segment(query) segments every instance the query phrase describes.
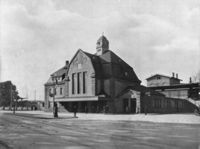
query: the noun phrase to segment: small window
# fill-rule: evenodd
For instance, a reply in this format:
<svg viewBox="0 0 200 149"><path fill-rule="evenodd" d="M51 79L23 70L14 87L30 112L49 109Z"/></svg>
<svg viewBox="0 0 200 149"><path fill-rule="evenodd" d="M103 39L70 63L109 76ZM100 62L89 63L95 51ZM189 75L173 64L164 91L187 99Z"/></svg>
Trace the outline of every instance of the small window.
<svg viewBox="0 0 200 149"><path fill-rule="evenodd" d="M56 88L55 87L54 92L56 96L57 92Z"/></svg>
<svg viewBox="0 0 200 149"><path fill-rule="evenodd" d="M60 88L60 95L62 95L62 92L63 94L62 88Z"/></svg>
<svg viewBox="0 0 200 149"><path fill-rule="evenodd" d="M52 92L50 87L49 90L49 94L53 93Z"/></svg>

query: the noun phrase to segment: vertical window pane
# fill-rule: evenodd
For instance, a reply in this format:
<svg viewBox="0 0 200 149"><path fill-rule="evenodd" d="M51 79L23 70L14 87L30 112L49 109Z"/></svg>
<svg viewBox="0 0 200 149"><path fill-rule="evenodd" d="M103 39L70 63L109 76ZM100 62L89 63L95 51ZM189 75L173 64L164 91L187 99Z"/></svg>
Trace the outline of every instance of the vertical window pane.
<svg viewBox="0 0 200 149"><path fill-rule="evenodd" d="M76 93L75 92L75 88L74 81L75 77L74 79L75 74L73 72L72 77L72 94Z"/></svg>
<svg viewBox="0 0 200 149"><path fill-rule="evenodd" d="M80 73L77 73L77 93L80 94Z"/></svg>
<svg viewBox="0 0 200 149"><path fill-rule="evenodd" d="M83 93L86 93L86 72L83 72Z"/></svg>
<svg viewBox="0 0 200 149"><path fill-rule="evenodd" d="M54 93L56 96L57 92L56 88L54 88L54 89Z"/></svg>

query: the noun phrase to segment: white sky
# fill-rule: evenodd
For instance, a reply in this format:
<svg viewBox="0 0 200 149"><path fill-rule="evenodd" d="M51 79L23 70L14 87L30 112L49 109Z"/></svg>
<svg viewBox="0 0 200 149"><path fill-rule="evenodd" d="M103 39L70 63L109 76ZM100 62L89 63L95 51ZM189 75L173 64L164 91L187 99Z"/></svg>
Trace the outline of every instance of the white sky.
<svg viewBox="0 0 200 149"><path fill-rule="evenodd" d="M110 43L110 49L132 66L144 85L146 82L146 78L153 74L158 73L169 75L173 72L178 73L180 78L185 82L189 82L189 77L194 75L200 68L200 0L142 0L80 0L0 0L0 77L0 81L11 80L17 87L21 96L26 96L27 91L30 99L34 99L34 90L37 90L37 96L40 100L44 100L44 83L48 80L49 75L64 65L66 60L70 60L75 53L80 48L91 53L95 53L96 40L100 37L103 31Z"/></svg>

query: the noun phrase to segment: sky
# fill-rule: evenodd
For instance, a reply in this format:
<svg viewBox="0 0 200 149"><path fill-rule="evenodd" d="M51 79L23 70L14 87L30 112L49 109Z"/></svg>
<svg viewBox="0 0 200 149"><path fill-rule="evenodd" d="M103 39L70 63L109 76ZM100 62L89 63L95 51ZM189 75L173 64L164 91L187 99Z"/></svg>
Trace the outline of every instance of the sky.
<svg viewBox="0 0 200 149"><path fill-rule="evenodd" d="M200 0L116 0L0 0L0 81L11 80L17 87L20 96L24 97L28 94L30 100L34 100L34 93L36 89L36 98L40 100L44 100L44 85L52 73L64 66L66 60L71 60L78 48L91 53L96 53L96 41L103 33L110 42L110 49L118 55L130 65L131 65L143 84L146 85L146 78L154 74L162 74L171 76L172 72L178 73L179 77L183 80L183 83L187 83L190 76L194 76L200 68Z"/></svg>

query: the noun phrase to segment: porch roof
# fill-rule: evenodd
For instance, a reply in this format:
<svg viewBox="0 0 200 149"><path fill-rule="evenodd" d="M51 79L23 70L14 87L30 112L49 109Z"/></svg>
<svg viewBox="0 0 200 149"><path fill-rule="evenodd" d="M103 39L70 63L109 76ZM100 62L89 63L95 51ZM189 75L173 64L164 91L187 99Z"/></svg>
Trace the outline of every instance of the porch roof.
<svg viewBox="0 0 200 149"><path fill-rule="evenodd" d="M162 96L166 96L165 95L151 89L141 85L137 85L139 86L130 86L125 89L118 95L116 96L119 97L123 95L129 91L132 90L137 91L143 93L147 93L148 92L152 95Z"/></svg>

